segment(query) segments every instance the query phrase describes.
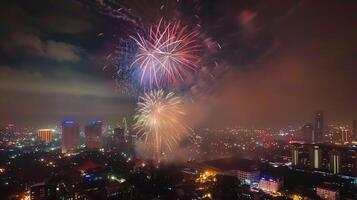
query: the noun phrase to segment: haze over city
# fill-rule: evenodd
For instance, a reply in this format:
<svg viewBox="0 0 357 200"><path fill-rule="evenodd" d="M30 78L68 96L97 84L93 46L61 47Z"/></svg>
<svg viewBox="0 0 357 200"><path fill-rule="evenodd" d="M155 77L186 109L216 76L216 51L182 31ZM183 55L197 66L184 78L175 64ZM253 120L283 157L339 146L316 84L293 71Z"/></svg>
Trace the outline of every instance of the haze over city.
<svg viewBox="0 0 357 200"><path fill-rule="evenodd" d="M357 42L357 2L352 0L274 0L268 1L220 0L4 0L0 2L0 199L36 200L55 199L67 200L116 199L218 199L287 199L298 200L321 199L357 199L357 62L355 58Z"/></svg>
<svg viewBox="0 0 357 200"><path fill-rule="evenodd" d="M356 118L356 96L354 92L356 83L356 73L354 54L356 29L350 25L356 23L354 1L341 2L335 1L321 2L293 1L278 2L210 1L198 6L200 10L194 11L189 2L183 2L180 6L170 5L158 11L154 10L162 4L157 0L144 12L147 2L128 3L144 20L151 21L166 15L171 18L182 18L186 21L198 14L197 23L201 23L201 30L206 36L219 43L222 48L214 55L221 68L211 73L214 78L207 83L194 82L205 88L198 91L204 98L194 100L197 106L202 106L205 114L196 117L203 124L213 124L219 126L238 124L271 126L292 124L299 125L310 119L316 110L323 110L330 115L325 119L331 122L348 122ZM134 113L136 97L121 93L116 87L113 66L109 66L107 59L121 38L126 38L132 28L123 20L116 20L111 17L86 8L79 2L42 1L36 4L29 2L3 1L1 5L1 22L2 26L1 43L1 99L2 123L12 122L41 125L49 122L54 123L65 117L72 117L85 121L94 117L114 121L119 116L129 116ZM188 93L191 88L186 88L182 93Z"/></svg>

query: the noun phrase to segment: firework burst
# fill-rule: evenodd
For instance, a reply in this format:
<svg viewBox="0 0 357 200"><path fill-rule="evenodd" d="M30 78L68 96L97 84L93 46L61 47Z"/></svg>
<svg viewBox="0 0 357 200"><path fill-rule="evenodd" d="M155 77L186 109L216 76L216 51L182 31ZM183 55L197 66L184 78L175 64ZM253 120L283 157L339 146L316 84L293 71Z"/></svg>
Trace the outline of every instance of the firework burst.
<svg viewBox="0 0 357 200"><path fill-rule="evenodd" d="M143 36L138 33L137 37L131 37L137 43L139 50L131 66L138 69L140 76L140 84L149 87L150 89L163 87L180 81L182 82L189 74L189 73L198 69L198 65L200 58L201 46L198 41L199 36L199 32L194 30L189 30L189 27L181 24L180 21L167 22L161 19L158 23L150 27L147 35Z"/></svg>
<svg viewBox="0 0 357 200"><path fill-rule="evenodd" d="M163 150L167 150L171 151L187 133L187 130L182 121L184 115L182 99L174 95L174 93L165 93L162 89L157 91L151 91L140 98L138 105L136 116L134 117L135 123L134 128L138 131L139 137L153 154L153 158L156 162L160 162L161 153Z"/></svg>

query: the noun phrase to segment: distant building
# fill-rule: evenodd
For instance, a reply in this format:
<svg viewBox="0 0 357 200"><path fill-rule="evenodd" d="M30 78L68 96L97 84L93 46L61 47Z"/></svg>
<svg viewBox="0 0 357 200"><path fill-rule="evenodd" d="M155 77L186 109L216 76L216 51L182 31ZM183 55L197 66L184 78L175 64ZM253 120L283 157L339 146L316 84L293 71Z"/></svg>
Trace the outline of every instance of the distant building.
<svg viewBox="0 0 357 200"><path fill-rule="evenodd" d="M79 141L80 137L79 124L72 120L64 120L62 124L62 153L66 153L73 150L77 149L80 143Z"/></svg>
<svg viewBox="0 0 357 200"><path fill-rule="evenodd" d="M302 127L301 132L301 140L307 143L312 143L313 139L313 125L311 124L306 124Z"/></svg>
<svg viewBox="0 0 357 200"><path fill-rule="evenodd" d="M125 145L126 141L125 136L125 129L119 127L114 129L114 134L113 139L115 144L119 146L124 145Z"/></svg>
<svg viewBox="0 0 357 200"><path fill-rule="evenodd" d="M11 135L13 135L15 132L15 128L16 128L15 124L11 123L10 123L6 125L5 128L5 133Z"/></svg>
<svg viewBox="0 0 357 200"><path fill-rule="evenodd" d="M43 182L35 184L30 187L30 199L33 200L45 200L46 198L46 186L45 182Z"/></svg>
<svg viewBox="0 0 357 200"><path fill-rule="evenodd" d="M353 132L352 137L352 141L353 141L357 142L357 120L353 120L352 125L352 134Z"/></svg>
<svg viewBox="0 0 357 200"><path fill-rule="evenodd" d="M16 127L14 123L10 123L6 125L5 128L4 137L6 134L6 138L8 139L8 141L14 142L18 139L19 135L18 129Z"/></svg>
<svg viewBox="0 0 357 200"><path fill-rule="evenodd" d="M259 182L258 188L266 192L270 192L275 193L277 192L283 187L284 183L282 178L263 177L262 177Z"/></svg>
<svg viewBox="0 0 357 200"><path fill-rule="evenodd" d="M340 127L341 133L341 143L348 143L350 138L349 137L349 130L346 129L342 127Z"/></svg>
<svg viewBox="0 0 357 200"><path fill-rule="evenodd" d="M322 111L318 111L315 116L315 122L313 142L315 143L319 143L323 142L324 126L324 120L323 113Z"/></svg>
<svg viewBox="0 0 357 200"><path fill-rule="evenodd" d="M52 136L53 132L52 129L38 129L37 134L38 138L42 141L46 143L49 143L53 141L53 134Z"/></svg>
<svg viewBox="0 0 357 200"><path fill-rule="evenodd" d="M318 186L316 189L316 194L321 198L325 200L336 200L340 199L339 190L337 188L331 187L322 186Z"/></svg>
<svg viewBox="0 0 357 200"><path fill-rule="evenodd" d="M100 121L92 120L89 125L85 126L85 144L87 148L94 149L98 149L103 148L103 136L102 125L102 121Z"/></svg>

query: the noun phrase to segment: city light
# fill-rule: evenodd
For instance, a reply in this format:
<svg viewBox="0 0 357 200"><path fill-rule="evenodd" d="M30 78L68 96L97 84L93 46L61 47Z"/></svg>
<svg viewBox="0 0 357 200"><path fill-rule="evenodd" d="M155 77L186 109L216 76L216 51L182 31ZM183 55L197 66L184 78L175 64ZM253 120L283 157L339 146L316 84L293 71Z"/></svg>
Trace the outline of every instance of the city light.
<svg viewBox="0 0 357 200"><path fill-rule="evenodd" d="M52 199L71 200L94 199L146 199L239 200L243 199L272 200L357 199L357 80L356 37L357 1L309 1L299 0L283 1L209 0L132 0L18 1L4 0L0 5L0 200L35 200Z"/></svg>

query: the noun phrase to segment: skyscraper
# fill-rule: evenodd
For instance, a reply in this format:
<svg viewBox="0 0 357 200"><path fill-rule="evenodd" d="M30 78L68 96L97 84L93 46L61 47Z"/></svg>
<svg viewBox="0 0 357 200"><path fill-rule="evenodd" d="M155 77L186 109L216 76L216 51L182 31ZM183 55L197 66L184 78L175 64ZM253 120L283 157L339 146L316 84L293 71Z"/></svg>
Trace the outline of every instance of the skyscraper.
<svg viewBox="0 0 357 200"><path fill-rule="evenodd" d="M308 144L295 143L291 144L292 150L292 166L299 169L308 170L328 172L334 174L339 174L349 176L357 176L357 149L353 147L349 146L342 145L324 144Z"/></svg>
<svg viewBox="0 0 357 200"><path fill-rule="evenodd" d="M356 141L357 143L357 120L353 120L352 127L352 141Z"/></svg>
<svg viewBox="0 0 357 200"><path fill-rule="evenodd" d="M53 141L52 130L53 129L38 129L38 130L37 134L40 140L46 143L49 143Z"/></svg>
<svg viewBox="0 0 357 200"><path fill-rule="evenodd" d="M311 160L310 162L311 157L309 154L310 152L308 147L306 144L302 144L296 143L298 144L292 144L292 164L294 167L303 168L309 168L311 164Z"/></svg>
<svg viewBox="0 0 357 200"><path fill-rule="evenodd" d="M349 138L350 140L349 135L349 130L345 129L344 127L340 127L341 133L341 143L344 143L349 142Z"/></svg>
<svg viewBox="0 0 357 200"><path fill-rule="evenodd" d="M340 151L339 151L335 149L331 149L330 156L331 156L330 161L331 170L333 174L337 174L340 173L341 163L341 155Z"/></svg>
<svg viewBox="0 0 357 200"><path fill-rule="evenodd" d="M126 142L125 137L125 129L121 128L117 127L119 128L115 128L114 131L114 135L113 139L115 144L119 146L123 146Z"/></svg>
<svg viewBox="0 0 357 200"><path fill-rule="evenodd" d="M46 183L43 182L35 184L30 187L30 199L33 200L45 200L46 198L46 191L45 184Z"/></svg>
<svg viewBox="0 0 357 200"><path fill-rule="evenodd" d="M310 167L312 169L320 169L322 160L322 153L321 149L318 145L314 145L309 147L309 153L310 159L309 157Z"/></svg>
<svg viewBox="0 0 357 200"><path fill-rule="evenodd" d="M313 139L313 128L312 124L306 124L302 127L301 132L301 137L302 141L306 142L307 143L311 143Z"/></svg>
<svg viewBox="0 0 357 200"><path fill-rule="evenodd" d="M313 137L314 135L313 139L313 143L319 143L323 142L323 125L324 127L323 118L323 113L322 111L318 111L315 116L315 127Z"/></svg>
<svg viewBox="0 0 357 200"><path fill-rule="evenodd" d="M102 121L92 120L89 125L85 126L85 143L87 148L94 149L99 149L103 147L103 140L102 125Z"/></svg>
<svg viewBox="0 0 357 200"><path fill-rule="evenodd" d="M75 150L79 145L80 132L79 129L79 124L72 120L64 120L62 124L62 153L66 153L70 151Z"/></svg>

